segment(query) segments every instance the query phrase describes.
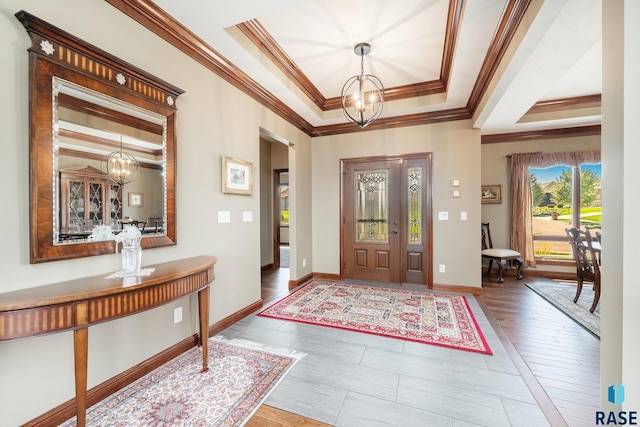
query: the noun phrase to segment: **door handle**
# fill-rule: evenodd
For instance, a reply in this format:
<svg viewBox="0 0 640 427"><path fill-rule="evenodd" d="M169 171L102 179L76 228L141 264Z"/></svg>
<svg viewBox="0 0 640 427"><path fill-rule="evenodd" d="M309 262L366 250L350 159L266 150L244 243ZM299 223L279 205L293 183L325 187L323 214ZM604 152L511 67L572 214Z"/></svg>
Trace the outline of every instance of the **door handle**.
<svg viewBox="0 0 640 427"><path fill-rule="evenodd" d="M398 234L398 230L394 230L390 232L392 233L390 234Z"/></svg>

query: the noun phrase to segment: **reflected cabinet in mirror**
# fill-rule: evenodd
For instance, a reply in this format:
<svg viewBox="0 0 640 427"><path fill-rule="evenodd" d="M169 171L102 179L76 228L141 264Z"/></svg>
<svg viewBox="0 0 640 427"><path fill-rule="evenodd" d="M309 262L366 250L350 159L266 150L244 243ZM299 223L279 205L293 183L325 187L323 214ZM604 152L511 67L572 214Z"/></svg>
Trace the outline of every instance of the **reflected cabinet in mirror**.
<svg viewBox="0 0 640 427"><path fill-rule="evenodd" d="M147 248L176 244L175 213L176 135L175 131L176 99L183 91L21 10L15 16L22 22L31 38L32 45L29 49L30 69L30 160L31 262L35 263L111 253L115 250L114 240L100 240L99 236L119 233L126 224L137 226L143 232L142 247Z"/></svg>

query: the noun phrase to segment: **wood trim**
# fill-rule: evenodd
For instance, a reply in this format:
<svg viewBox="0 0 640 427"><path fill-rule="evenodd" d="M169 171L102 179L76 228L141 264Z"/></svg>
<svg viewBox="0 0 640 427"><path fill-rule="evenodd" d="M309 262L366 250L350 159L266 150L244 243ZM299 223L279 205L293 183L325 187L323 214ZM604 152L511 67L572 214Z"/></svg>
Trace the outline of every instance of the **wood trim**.
<svg viewBox="0 0 640 427"><path fill-rule="evenodd" d="M433 290L449 292L462 293L466 293L471 294L475 296L480 296L484 293L481 287L460 286L456 285L434 284L429 289Z"/></svg>
<svg viewBox="0 0 640 427"><path fill-rule="evenodd" d="M586 136L601 135L601 125L593 125L589 126L584 126L567 128L540 130L508 133L485 135L481 135L481 144L488 144L510 142L528 142L536 140L541 140L558 138L579 137Z"/></svg>
<svg viewBox="0 0 640 427"><path fill-rule="evenodd" d="M105 0L110 4L184 53L226 81L275 113L299 129L308 134L312 131L313 126L290 108L266 90L246 74L208 45L201 39L164 11L150 0Z"/></svg>
<svg viewBox="0 0 640 427"><path fill-rule="evenodd" d="M189 30L149 0L105 0L110 4L186 54L311 137L324 136L409 126L422 125L458 120L470 119L475 112L529 5L531 0L510 0L504 12L466 106L448 110L391 117L380 118L363 130L349 123L321 126L314 126L263 88L256 82L228 61ZM317 105L323 110L337 109L340 105L340 98L325 99L256 20L238 25L240 30L266 54ZM450 0L440 80L386 89L385 100L392 100L443 92L447 90L453 56L462 14L463 0ZM521 135L523 141L546 138L576 136L570 132L555 134L553 129L549 137L538 131L529 136ZM506 141L495 135L482 136L483 143L510 142L515 134L505 134ZM547 101L534 108L551 109L554 101ZM563 103L570 107L571 101L555 102L558 109ZM575 107L588 99L573 101Z"/></svg>
<svg viewBox="0 0 640 427"><path fill-rule="evenodd" d="M286 76L290 80L320 109L325 110L325 105L326 99L281 47L278 44L257 19L253 19L236 25L237 28L270 59L272 63L278 67Z"/></svg>
<svg viewBox="0 0 640 427"><path fill-rule="evenodd" d="M342 278L340 274L339 274L315 272L314 271L312 279L325 280L329 280L338 281L342 280Z"/></svg>
<svg viewBox="0 0 640 427"><path fill-rule="evenodd" d="M526 269L526 276L537 277L541 277L549 279L568 280L576 280L576 275L575 271L571 272L550 271L546 271L533 269Z"/></svg>
<svg viewBox="0 0 640 427"><path fill-rule="evenodd" d="M79 112L91 116L114 122L134 128L139 129L158 135L162 135L164 130L162 125L153 123L143 119L139 118L90 102L68 95L64 93L58 93L58 106Z"/></svg>
<svg viewBox="0 0 640 427"><path fill-rule="evenodd" d="M524 115L533 114L546 113L576 109L597 107L601 107L601 94L593 94L595 95L578 96L544 101L540 101L533 105Z"/></svg>
<svg viewBox="0 0 640 427"><path fill-rule="evenodd" d="M263 272L265 271L274 269L274 265L275 264L271 263L269 264L268 264L261 266L261 271Z"/></svg>
<svg viewBox="0 0 640 427"><path fill-rule="evenodd" d="M388 129L400 127L415 126L451 121L471 119L472 115L465 107L440 111L420 113L401 116L379 118L363 129L353 125L353 123L343 123L332 125L314 127L310 136L314 137L321 136L325 136L349 133Z"/></svg>
<svg viewBox="0 0 640 427"><path fill-rule="evenodd" d="M209 326L208 331L208 336L211 337L226 329L241 320L263 307L264 302L262 299L254 302L247 306L224 318L220 320Z"/></svg>
<svg viewBox="0 0 640 427"><path fill-rule="evenodd" d="M32 41L32 46L28 49L30 53L42 59L59 65L98 80L122 90L129 90L137 96L175 110L175 99L185 91L154 76L149 73L102 50L24 11L16 13L17 18L23 24ZM50 43L53 54L44 53L41 43ZM121 85L116 79L120 73L126 79Z"/></svg>
<svg viewBox="0 0 640 427"><path fill-rule="evenodd" d="M270 59L279 69L323 111L341 108L341 97L325 98L322 94L279 45L258 20L254 19L235 26ZM445 92L449 82L457 37L459 33L463 0L450 0L449 5L439 80L429 81L390 88L386 88L384 92L384 101L390 101L427 95Z"/></svg>
<svg viewBox="0 0 640 427"><path fill-rule="evenodd" d="M485 58L475 84L473 88L467 104L467 109L474 114L487 90L491 80L495 74L498 67L529 5L531 0L509 0Z"/></svg>
<svg viewBox="0 0 640 427"><path fill-rule="evenodd" d="M296 280L289 280L288 285L289 290L291 290L309 281L314 278L314 273L310 273Z"/></svg>

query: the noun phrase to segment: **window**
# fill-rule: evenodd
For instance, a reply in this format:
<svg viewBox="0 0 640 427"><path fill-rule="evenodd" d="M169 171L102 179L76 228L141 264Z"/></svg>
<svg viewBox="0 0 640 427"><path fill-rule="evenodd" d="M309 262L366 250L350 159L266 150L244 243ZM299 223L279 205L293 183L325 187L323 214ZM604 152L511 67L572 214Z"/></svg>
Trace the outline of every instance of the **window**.
<svg viewBox="0 0 640 427"><path fill-rule="evenodd" d="M579 228L584 227L600 227L602 207L601 196L601 164L584 164L580 166L557 166L546 168L529 168L532 202L532 221L534 248L534 254L537 259L572 259L571 249L567 241L565 229L574 226Z"/></svg>

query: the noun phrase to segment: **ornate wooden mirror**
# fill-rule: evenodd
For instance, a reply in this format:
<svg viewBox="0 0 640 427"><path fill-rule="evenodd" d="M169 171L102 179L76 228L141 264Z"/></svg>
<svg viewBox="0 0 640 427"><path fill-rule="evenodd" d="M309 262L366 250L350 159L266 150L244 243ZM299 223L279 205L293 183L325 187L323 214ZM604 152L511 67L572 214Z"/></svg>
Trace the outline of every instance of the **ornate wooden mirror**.
<svg viewBox="0 0 640 427"><path fill-rule="evenodd" d="M176 244L175 210L176 144L175 124L176 100L183 91L21 10L16 15L31 36L30 59L30 163L31 263L43 262L112 253L114 249L114 241L91 241L88 236L96 225L110 226L116 233L126 221L137 223L143 231L142 247L149 248ZM129 153L139 165L134 179L127 182L111 177L105 160L110 153Z"/></svg>

